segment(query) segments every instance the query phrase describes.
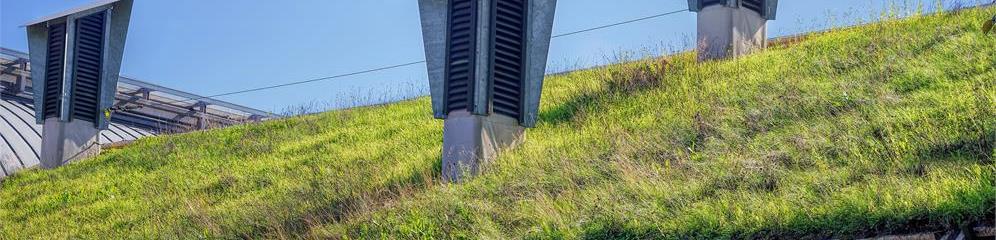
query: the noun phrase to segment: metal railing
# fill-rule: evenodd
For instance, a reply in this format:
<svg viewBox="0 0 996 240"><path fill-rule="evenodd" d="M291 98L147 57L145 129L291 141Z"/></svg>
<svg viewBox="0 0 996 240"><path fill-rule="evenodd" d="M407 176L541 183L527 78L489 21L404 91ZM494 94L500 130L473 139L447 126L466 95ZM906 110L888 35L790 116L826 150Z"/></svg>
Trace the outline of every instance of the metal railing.
<svg viewBox="0 0 996 240"><path fill-rule="evenodd" d="M120 122L145 128L159 133L182 132L265 120L280 117L275 114L216 99L209 98L132 78L120 76L118 80L117 92L113 108L112 121ZM33 105L33 95L28 54L7 48L0 48L0 90L4 98L17 100Z"/></svg>

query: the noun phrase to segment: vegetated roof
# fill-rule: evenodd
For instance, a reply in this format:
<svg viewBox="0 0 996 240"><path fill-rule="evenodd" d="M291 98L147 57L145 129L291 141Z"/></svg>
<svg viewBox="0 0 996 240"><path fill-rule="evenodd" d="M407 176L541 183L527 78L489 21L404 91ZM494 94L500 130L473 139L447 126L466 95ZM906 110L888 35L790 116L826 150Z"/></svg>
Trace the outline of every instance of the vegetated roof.
<svg viewBox="0 0 996 240"><path fill-rule="evenodd" d="M849 239L882 234L958 227L964 223L992 221L996 197L996 109L996 38L981 35L980 20L996 14L996 7L945 14L926 14L818 34L791 44L734 60L697 63L692 53L637 61L550 76L546 79L540 121L521 145L505 151L481 176L458 183L440 182L441 122L433 119L428 98L147 139L101 156L50 171L24 171L0 183L0 231L12 238L305 238L682 239Z"/></svg>
<svg viewBox="0 0 996 240"><path fill-rule="evenodd" d="M4 94L0 94L0 179L23 169L38 166L41 152L41 142L42 124L37 124L35 120L35 112L31 102ZM102 130L98 139L98 143L105 144L136 139L157 134L154 130L129 125L120 121L112 121L107 130Z"/></svg>
<svg viewBox="0 0 996 240"><path fill-rule="evenodd" d="M174 133L265 120L275 116L266 112L214 99L206 99L197 95L126 77L119 77L115 105L128 108L112 114L111 125L100 134L99 143L105 144L137 139L142 137L167 133ZM30 69L30 62L26 53L0 47L0 107L0 176L0 180L18 171L38 165L40 153L42 125L36 123Z"/></svg>

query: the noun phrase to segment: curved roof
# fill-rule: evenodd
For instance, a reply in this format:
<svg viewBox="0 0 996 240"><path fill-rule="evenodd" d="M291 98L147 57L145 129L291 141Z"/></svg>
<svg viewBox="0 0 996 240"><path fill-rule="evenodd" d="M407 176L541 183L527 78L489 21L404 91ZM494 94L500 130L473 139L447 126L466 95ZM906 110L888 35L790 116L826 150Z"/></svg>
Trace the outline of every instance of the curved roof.
<svg viewBox="0 0 996 240"><path fill-rule="evenodd" d="M267 120L277 116L274 114L227 102L209 98L138 80L119 76L114 106L122 108L114 113L107 130L100 131L99 144L107 144L159 134L182 132ZM37 124L34 116L32 86L30 75L30 62L26 53L0 47L0 180L22 169L34 167L39 164L41 142L42 124Z"/></svg>
<svg viewBox="0 0 996 240"><path fill-rule="evenodd" d="M39 164L41 142L42 125L35 122L35 113L31 102L4 95L0 100L0 179L22 169L33 167ZM102 130L98 139L100 144L105 144L135 139L158 134L151 131L112 120L107 130Z"/></svg>

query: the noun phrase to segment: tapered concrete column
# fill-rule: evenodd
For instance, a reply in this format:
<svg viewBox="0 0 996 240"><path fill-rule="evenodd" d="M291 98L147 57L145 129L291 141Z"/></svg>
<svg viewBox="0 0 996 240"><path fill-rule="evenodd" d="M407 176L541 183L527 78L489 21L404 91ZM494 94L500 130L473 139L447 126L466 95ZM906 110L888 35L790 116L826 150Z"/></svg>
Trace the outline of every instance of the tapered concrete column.
<svg viewBox="0 0 996 240"><path fill-rule="evenodd" d="M42 133L41 164L44 168L56 168L69 162L94 156L100 153L98 138L99 130L107 128L110 118L104 114L114 103L122 57L132 8L133 0L103 0L42 18L26 24L31 65L31 72L36 122L43 125Z"/></svg>
<svg viewBox="0 0 996 240"><path fill-rule="evenodd" d="M420 12L434 117L444 119L442 163L442 174L446 180L457 182L479 173L505 149L523 141L525 128L535 126L554 16L557 0L419 0Z"/></svg>
<svg viewBox="0 0 996 240"><path fill-rule="evenodd" d="M714 5L703 8L697 15L697 40L698 60L702 61L742 56L764 48L767 44L766 24L767 20L757 12L744 8L733 8L722 5Z"/></svg>
<svg viewBox="0 0 996 240"><path fill-rule="evenodd" d="M482 168L494 160L502 149L519 144L525 137L525 128L520 126L517 119L501 115L480 116L471 114L466 111L456 111L450 113L449 117L444 121L442 168L443 176L450 181L458 181L466 176L472 176L478 174Z"/></svg>
<svg viewBox="0 0 996 240"><path fill-rule="evenodd" d="M56 118L49 118L44 121L42 141L41 164L43 168L50 169L58 167L70 162L83 159L94 156L99 155L100 151L100 146L98 142L99 129L94 126L94 123L80 120L76 120L68 122L63 122Z"/></svg>

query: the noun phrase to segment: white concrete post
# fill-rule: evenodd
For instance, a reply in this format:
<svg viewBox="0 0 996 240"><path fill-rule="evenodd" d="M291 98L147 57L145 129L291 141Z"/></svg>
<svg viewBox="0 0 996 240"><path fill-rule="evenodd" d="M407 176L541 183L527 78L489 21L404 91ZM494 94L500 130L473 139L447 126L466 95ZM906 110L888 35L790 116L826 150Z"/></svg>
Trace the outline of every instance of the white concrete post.
<svg viewBox="0 0 996 240"><path fill-rule="evenodd" d="M767 21L774 19L777 4L777 0L731 0L715 2L704 7L702 1L692 0L688 2L691 10L697 12L697 43L698 60L703 61L743 56L765 48L767 44ZM752 4L758 7L752 8L745 7Z"/></svg>

